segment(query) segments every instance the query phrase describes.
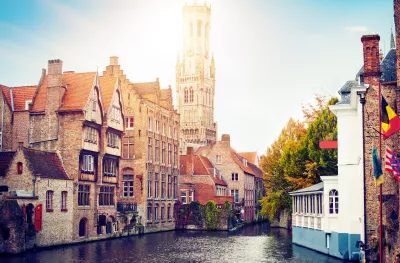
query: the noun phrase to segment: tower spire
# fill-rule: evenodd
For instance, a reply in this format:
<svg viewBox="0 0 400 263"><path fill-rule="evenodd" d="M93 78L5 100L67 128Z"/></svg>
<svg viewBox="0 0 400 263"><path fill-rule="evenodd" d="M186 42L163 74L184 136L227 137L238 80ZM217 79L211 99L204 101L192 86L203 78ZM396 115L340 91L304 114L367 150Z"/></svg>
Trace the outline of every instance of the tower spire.
<svg viewBox="0 0 400 263"><path fill-rule="evenodd" d="M395 44L393 32L391 27L391 36L390 49L395 49Z"/></svg>

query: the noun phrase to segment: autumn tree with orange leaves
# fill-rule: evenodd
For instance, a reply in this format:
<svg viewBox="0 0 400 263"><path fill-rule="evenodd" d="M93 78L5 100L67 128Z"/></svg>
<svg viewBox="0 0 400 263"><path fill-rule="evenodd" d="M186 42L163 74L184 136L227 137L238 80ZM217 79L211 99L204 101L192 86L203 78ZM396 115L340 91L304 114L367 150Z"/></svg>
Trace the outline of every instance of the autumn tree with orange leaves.
<svg viewBox="0 0 400 263"><path fill-rule="evenodd" d="M316 95L316 101L315 105L310 104L303 106L304 121L296 121L291 118L281 132L279 136L267 150L266 155L261 158L261 165L264 175L264 182L267 194L261 201L262 209L261 213L272 220L278 216L282 210L291 208L291 199L288 193L320 182L320 176L332 174L337 174L337 149L319 149L319 142L323 140L337 140L337 133L336 116L329 110L328 106L337 103L337 98L332 98L327 102L323 96Z"/></svg>

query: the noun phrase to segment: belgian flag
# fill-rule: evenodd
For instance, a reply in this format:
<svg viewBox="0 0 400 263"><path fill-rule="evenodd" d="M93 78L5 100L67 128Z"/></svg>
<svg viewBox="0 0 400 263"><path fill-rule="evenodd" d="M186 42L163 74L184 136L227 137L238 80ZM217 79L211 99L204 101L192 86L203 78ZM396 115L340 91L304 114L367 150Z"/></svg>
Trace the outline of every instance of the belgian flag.
<svg viewBox="0 0 400 263"><path fill-rule="evenodd" d="M384 140L388 139L391 136L395 133L400 130L400 119L394 111L388 104L383 96L381 96L381 123L383 134Z"/></svg>

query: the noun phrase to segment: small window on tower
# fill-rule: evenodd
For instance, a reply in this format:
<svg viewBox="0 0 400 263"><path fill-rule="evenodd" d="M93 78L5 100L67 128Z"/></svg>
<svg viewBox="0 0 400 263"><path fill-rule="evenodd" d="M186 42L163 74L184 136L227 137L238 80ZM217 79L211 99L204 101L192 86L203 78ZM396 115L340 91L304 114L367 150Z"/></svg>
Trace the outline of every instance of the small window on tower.
<svg viewBox="0 0 400 263"><path fill-rule="evenodd" d="M201 37L202 33L201 35L202 27L202 23L199 19L197 26L197 33L198 37Z"/></svg>

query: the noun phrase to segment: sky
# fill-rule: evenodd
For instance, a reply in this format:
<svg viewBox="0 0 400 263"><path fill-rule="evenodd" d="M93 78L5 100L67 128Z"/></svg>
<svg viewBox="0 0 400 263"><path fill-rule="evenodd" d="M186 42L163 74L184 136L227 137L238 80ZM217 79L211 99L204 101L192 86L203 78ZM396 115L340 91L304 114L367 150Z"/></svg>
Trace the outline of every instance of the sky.
<svg viewBox="0 0 400 263"><path fill-rule="evenodd" d="M239 151L257 151L261 156L279 135L282 129L291 117L298 119L302 117L302 105L315 102L314 95L337 96L337 92L347 80L354 79L363 62L361 36L365 34L377 34L381 36L380 46L385 55L389 50L391 27L394 31L393 12L393 0L383 0L207 0L211 5L210 51L214 53L216 73L215 119L218 123L218 136L230 134L232 147ZM47 69L47 61L51 59L63 59L63 71L72 70L76 72L97 71L101 73L109 63L109 56L118 56L121 67L131 82L155 81L159 77L162 88L172 86L175 100L175 65L177 55L182 45L182 8L185 0L63 0L2 0L0 4L0 84L8 86L36 85L39 81L42 67ZM197 4L203 4L205 0L198 0Z"/></svg>

